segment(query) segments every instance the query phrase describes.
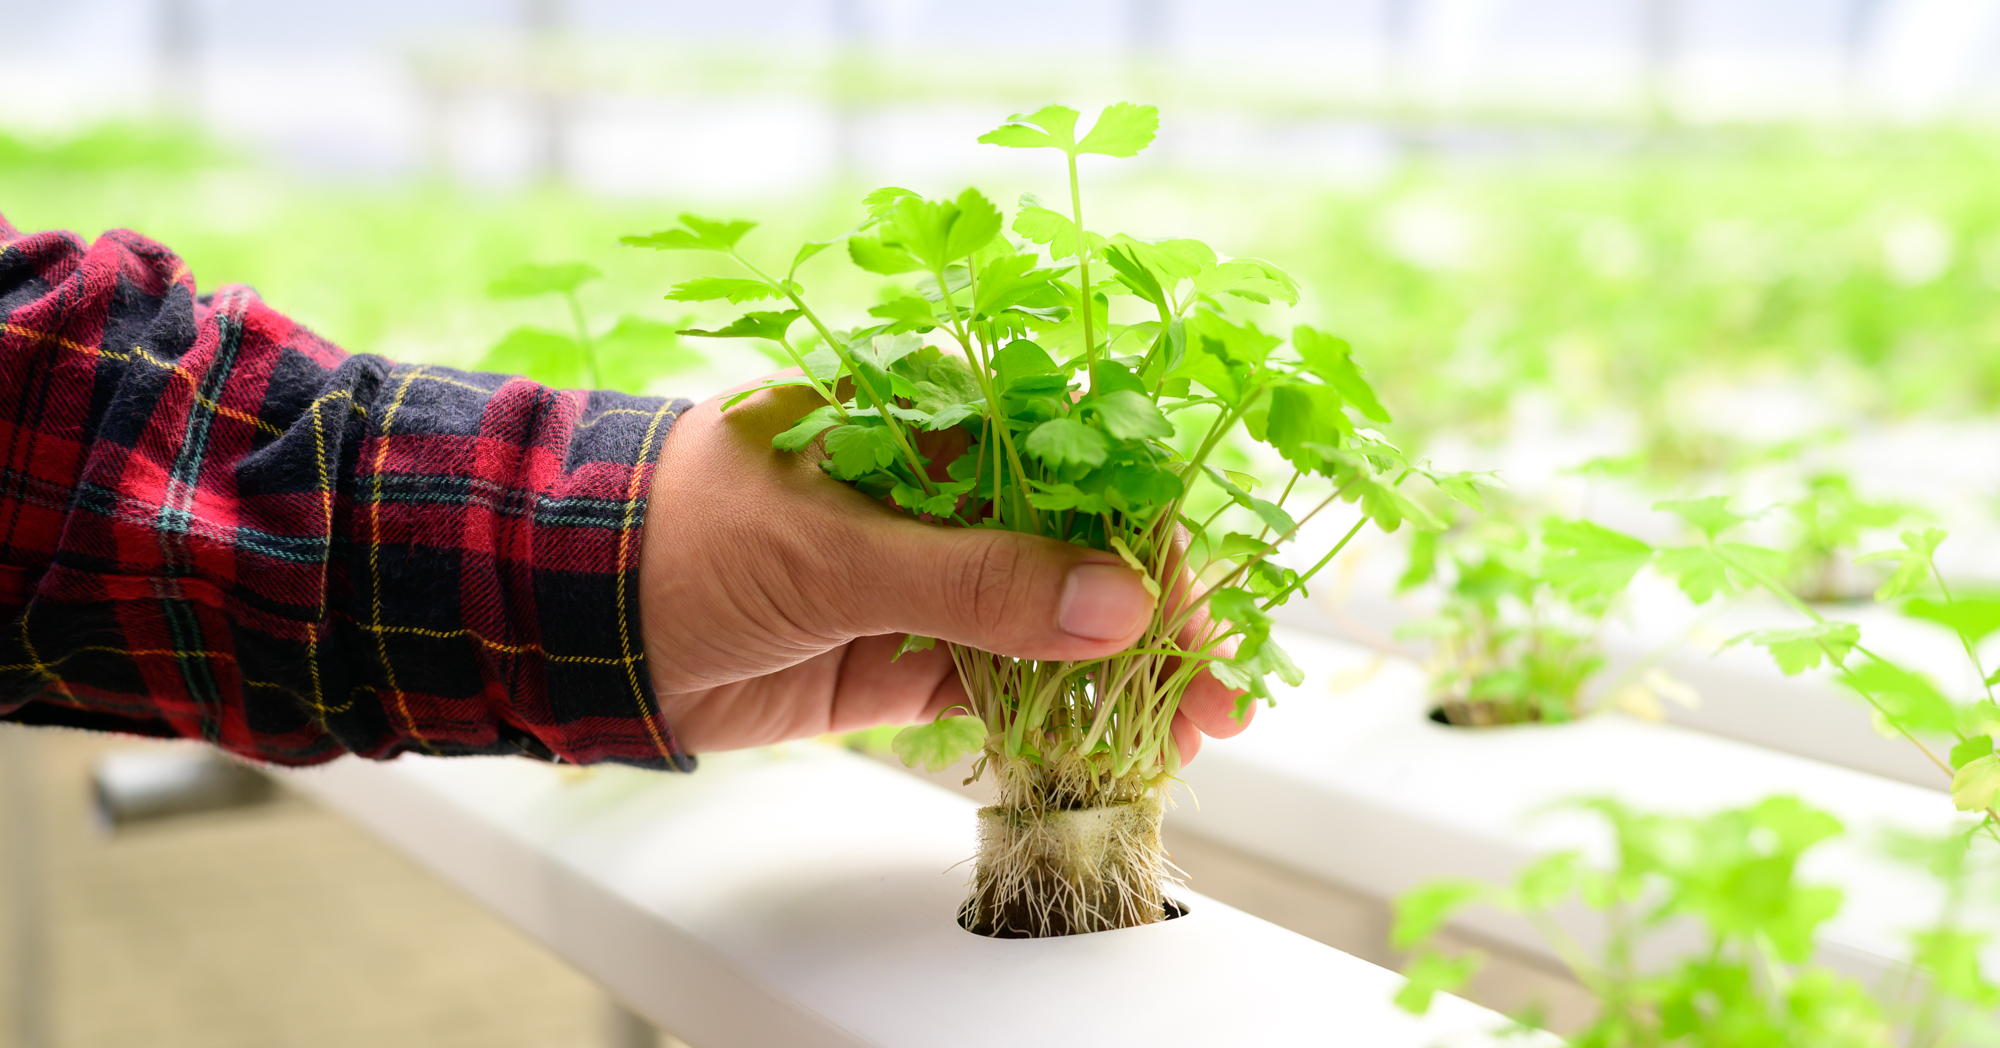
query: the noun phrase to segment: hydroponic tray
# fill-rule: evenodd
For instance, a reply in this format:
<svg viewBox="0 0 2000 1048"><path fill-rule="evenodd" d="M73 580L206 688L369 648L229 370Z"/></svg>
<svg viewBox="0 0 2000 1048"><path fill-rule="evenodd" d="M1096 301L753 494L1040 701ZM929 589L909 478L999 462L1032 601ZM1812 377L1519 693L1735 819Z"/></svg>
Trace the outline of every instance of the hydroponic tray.
<svg viewBox="0 0 2000 1048"><path fill-rule="evenodd" d="M1185 894L1188 916L1150 927L1050 940L990 940L964 932L954 922L974 844L974 803L845 751L810 743L704 758L699 773L680 777L615 768L586 772L513 759L401 759L383 765L354 759L287 775L287 781L363 825L562 955L636 1011L699 1048L1037 1045L1349 1045L1370 1048L1488 1043L1504 1019L1456 998L1442 998L1425 1019L1412 1018L1391 1004L1400 976L1195 894Z"/></svg>

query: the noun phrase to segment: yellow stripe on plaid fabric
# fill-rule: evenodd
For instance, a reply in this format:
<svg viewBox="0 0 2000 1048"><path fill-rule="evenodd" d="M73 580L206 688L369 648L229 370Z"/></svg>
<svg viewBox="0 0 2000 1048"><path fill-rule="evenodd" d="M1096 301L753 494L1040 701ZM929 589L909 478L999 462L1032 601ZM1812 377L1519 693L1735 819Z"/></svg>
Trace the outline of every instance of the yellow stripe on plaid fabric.
<svg viewBox="0 0 2000 1048"><path fill-rule="evenodd" d="M4 333L38 341L52 342L65 349L89 356L129 362L135 359L174 374L187 383L202 407L215 413L252 426L272 436L282 436L283 432L279 427L248 413L219 404L200 394L198 377L177 363L161 360L135 344L129 353L121 353L81 344L59 336L14 324L4 324Z"/></svg>
<svg viewBox="0 0 2000 1048"><path fill-rule="evenodd" d="M370 506L371 532L369 559L373 619L372 625L377 637L379 654L386 680L406 730L428 751L436 755L436 750L416 726L408 708L406 696L397 685L394 669L387 651L386 635L382 623L381 579L379 567L379 552L382 544L380 518L382 500L382 477L386 462L390 430L396 415L411 385L424 369L418 365L406 374L385 414L378 437L378 451L373 470L374 498Z"/></svg>
<svg viewBox="0 0 2000 1048"><path fill-rule="evenodd" d="M655 454L654 445L662 419L671 420L673 401L658 408L651 418L628 482L624 520L620 531L617 581L616 585L620 647L636 706L654 744L662 757L671 765L677 764L661 733L653 712L646 701L646 690L639 680L636 667L638 657L633 654L628 624L633 617L628 602L627 582L634 513L639 495L640 478L646 474L645 464Z"/></svg>

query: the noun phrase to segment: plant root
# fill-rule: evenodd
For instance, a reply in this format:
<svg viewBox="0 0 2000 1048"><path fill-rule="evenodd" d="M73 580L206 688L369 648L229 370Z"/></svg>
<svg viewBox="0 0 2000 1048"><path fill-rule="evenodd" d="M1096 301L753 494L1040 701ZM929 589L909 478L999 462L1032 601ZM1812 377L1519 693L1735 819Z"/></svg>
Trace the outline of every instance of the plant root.
<svg viewBox="0 0 2000 1048"><path fill-rule="evenodd" d="M1162 921L1167 911L1166 886L1179 880L1160 843L1161 799L1156 791L1147 791L1141 797L1120 803L1070 810L1022 806L993 806L979 811L980 845L970 896L961 911L961 924L975 933L1004 938L1040 938L1130 927Z"/></svg>

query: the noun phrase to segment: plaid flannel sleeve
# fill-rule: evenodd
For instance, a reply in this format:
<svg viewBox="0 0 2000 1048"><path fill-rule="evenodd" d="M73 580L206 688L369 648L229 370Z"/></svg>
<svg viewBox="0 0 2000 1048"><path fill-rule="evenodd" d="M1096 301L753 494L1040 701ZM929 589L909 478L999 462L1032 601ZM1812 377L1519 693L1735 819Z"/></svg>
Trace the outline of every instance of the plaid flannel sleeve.
<svg viewBox="0 0 2000 1048"><path fill-rule="evenodd" d="M449 755L511 753L691 770L658 712L639 637L636 569L647 494L659 445L686 402L555 389L512 378L349 355L264 305L250 289L233 285L200 297L184 264L164 247L122 230L86 245L70 234L22 235L0 218L0 719L201 739L260 761L310 765L349 752L382 759L407 751Z"/></svg>

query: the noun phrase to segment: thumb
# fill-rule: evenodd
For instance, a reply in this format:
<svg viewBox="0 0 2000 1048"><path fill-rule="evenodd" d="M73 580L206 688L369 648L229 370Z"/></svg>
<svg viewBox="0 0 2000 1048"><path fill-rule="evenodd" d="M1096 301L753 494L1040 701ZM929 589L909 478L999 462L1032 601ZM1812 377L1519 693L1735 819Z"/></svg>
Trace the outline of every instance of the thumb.
<svg viewBox="0 0 2000 1048"><path fill-rule="evenodd" d="M1090 659L1112 654L1135 642L1151 620L1154 602L1138 574L1114 555L1046 538L998 530L956 528L885 517L869 521L848 562L848 628L857 633L902 632L930 636L1007 656L1053 660Z"/></svg>

